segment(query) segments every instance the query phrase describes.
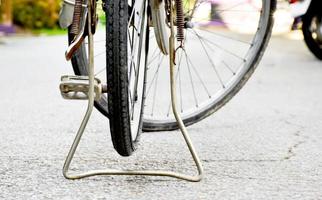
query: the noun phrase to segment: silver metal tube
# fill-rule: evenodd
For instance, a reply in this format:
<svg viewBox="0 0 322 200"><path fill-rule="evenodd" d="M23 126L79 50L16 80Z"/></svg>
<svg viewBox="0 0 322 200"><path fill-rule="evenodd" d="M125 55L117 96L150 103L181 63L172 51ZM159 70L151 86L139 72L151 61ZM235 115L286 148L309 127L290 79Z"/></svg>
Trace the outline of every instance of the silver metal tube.
<svg viewBox="0 0 322 200"><path fill-rule="evenodd" d="M154 170L117 170L113 169L99 170L94 170L78 174L72 175L68 174L69 167L74 155L81 138L83 134L93 109L94 103L94 68L93 37L91 29L91 26L88 26L89 30L89 41L88 45L89 51L89 93L89 98L88 107L85 115L74 141L68 154L63 168L63 174L65 178L70 179L79 179L92 176L101 175L134 175L157 176L164 176L176 178L194 182L200 181L203 177L203 169L199 158L197 154L190 138L183 122L180 116L177 111L176 104L176 90L174 74L174 40L173 17L171 13L171 35L169 39L171 52L170 55L170 69L171 91L172 109L180 129L198 170L198 175L192 176L170 171ZM88 17L88 24L91 24L91 17ZM91 1L88 1L89 8L91 8ZM91 16L91 9L87 9L89 10L89 16Z"/></svg>
<svg viewBox="0 0 322 200"><path fill-rule="evenodd" d="M88 68L89 74L89 90L88 97L89 97L87 110L80 127L78 131L74 141L71 147L65 162L63 169L63 174L65 178L72 178L72 177L68 175L68 170L78 145L83 134L90 117L93 109L94 103L95 94L94 93L94 64L93 35L91 30L91 26L88 26L88 45L89 51L88 55L89 59L89 70ZM88 21L88 24L91 24L91 17L87 17ZM88 9L88 16L91 16L91 9ZM91 1L88 1L88 4L90 8L91 6Z"/></svg>

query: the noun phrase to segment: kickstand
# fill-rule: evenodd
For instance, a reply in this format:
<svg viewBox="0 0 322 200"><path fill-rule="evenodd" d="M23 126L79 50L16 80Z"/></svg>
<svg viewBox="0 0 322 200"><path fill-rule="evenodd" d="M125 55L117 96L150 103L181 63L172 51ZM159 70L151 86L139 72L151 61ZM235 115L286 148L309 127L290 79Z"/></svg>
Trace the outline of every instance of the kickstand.
<svg viewBox="0 0 322 200"><path fill-rule="evenodd" d="M94 90L94 65L93 42L93 35L91 30L91 26L88 26L89 30L88 32L89 64L89 80L88 105L87 110L79 129L68 154L65 161L63 168L63 174L65 178L70 179L79 179L92 176L101 175L134 175L157 176L164 176L176 178L194 182L200 181L203 177L203 168L199 158L192 143L185 126L180 116L177 111L176 106L176 93L174 73L174 43L173 24L170 39L170 50L173 50L170 53L170 68L171 90L172 109L182 134L195 163L198 171L198 175L192 176L170 171L154 170L117 170L113 169L99 170L94 170L78 174L70 174L68 173L70 165L87 124L93 110L95 93ZM88 9L88 16L91 16L91 9ZM88 17L88 24L91 24L91 17ZM90 1L88 0L89 8L92 6Z"/></svg>

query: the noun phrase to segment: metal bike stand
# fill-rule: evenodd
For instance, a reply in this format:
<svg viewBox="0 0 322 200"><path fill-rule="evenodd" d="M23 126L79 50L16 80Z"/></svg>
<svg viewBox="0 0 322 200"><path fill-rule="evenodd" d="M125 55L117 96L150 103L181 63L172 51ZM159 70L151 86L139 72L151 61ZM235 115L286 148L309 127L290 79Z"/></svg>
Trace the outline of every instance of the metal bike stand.
<svg viewBox="0 0 322 200"><path fill-rule="evenodd" d="M172 106L173 112L185 141L196 165L198 173L198 175L192 176L179 173L171 171L155 170L118 170L114 169L98 170L94 170L78 174L69 174L69 168L74 155L83 134L87 124L92 112L94 105L95 96L94 87L94 78L93 35L91 31L91 26L88 26L89 30L88 40L89 54L89 84L88 101L88 105L86 113L83 119L79 129L68 154L65 161L63 168L63 174L65 178L70 179L81 179L87 177L99 175L134 175L157 176L164 176L176 178L194 182L200 181L203 177L203 168L199 158L192 143L185 126L180 116L177 111L176 106L176 91L174 73L174 62L172 62L174 58L174 51L170 53L170 60L171 94ZM172 49L173 51L174 39L173 29L170 39L170 46L172 43ZM88 17L88 24L91 24L91 17ZM88 9L89 15L87 16L91 16L91 9ZM89 4L88 7L91 8L91 1L88 1Z"/></svg>

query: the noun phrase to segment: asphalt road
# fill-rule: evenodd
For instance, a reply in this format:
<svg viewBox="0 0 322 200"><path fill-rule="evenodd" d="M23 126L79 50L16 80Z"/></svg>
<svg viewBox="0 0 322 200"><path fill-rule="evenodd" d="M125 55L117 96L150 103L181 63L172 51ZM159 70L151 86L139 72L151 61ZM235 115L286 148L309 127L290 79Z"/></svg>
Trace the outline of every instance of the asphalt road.
<svg viewBox="0 0 322 200"><path fill-rule="evenodd" d="M110 176L96 177L73 181L65 179L61 173L64 160L86 107L86 102L64 100L60 97L58 86L61 74L72 74L70 65L64 61L65 38L60 36L50 37L8 38L0 43L0 89L1 93L0 108L0 199L114 199L161 199L292 199L322 199L322 64L310 54L301 40L291 40L285 35L273 38L259 67L249 82L238 95L222 109L212 116L188 129L205 168L205 177L200 183L192 183L169 178L149 177ZM72 169L81 170L110 167L123 168L169 169L194 174L195 170L188 152L180 135L176 132L144 133L137 153L132 158L121 158L113 150L110 140L107 120L95 111L75 159L72 165Z"/></svg>

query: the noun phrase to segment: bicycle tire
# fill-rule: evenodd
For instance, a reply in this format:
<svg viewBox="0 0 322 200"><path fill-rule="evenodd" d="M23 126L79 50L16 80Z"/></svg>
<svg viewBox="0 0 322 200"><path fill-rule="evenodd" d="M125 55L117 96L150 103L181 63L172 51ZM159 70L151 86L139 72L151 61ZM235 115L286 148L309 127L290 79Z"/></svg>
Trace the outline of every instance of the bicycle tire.
<svg viewBox="0 0 322 200"><path fill-rule="evenodd" d="M265 23L261 28L264 34L262 34L260 39L257 40L261 43L260 44L254 57L248 67L237 81L235 81L234 86L220 99L212 102L205 108L197 113L191 114L193 115L182 116L184 123L188 126L193 124L209 116L225 105L244 85L250 77L254 71L258 64L262 56L270 38L274 20L273 18L273 14L276 8L276 0L270 0L268 1L262 1L269 4L268 11L268 16ZM177 129L178 127L174 119L170 120L150 120L144 117L143 118L143 131L164 131ZM81 62L78 60L82 60L82 57L84 57L84 52L80 52L73 63L73 67L76 74L78 69L82 75L86 75L86 71L80 66ZM101 113L108 117L109 117L109 113L107 107L103 105L107 103L105 99L101 99L100 102L96 102L95 106Z"/></svg>
<svg viewBox="0 0 322 200"><path fill-rule="evenodd" d="M196 112L190 114L185 116L182 116L184 124L188 126L200 121L205 118L211 115L226 104L232 97L236 95L249 79L255 70L264 53L271 35L272 29L274 22L273 14L276 8L276 0L269 1L262 1L270 5L266 7L269 11L267 12L268 16L267 20L260 25L263 25L262 29L264 34L257 40L261 43L256 53L256 54L249 65L248 69L241 75L239 80L235 82L233 87L220 99L216 99L205 107ZM154 120L156 119L149 120L144 117L144 122L143 127L144 131L165 131L178 129L178 125L174 119L168 120Z"/></svg>
<svg viewBox="0 0 322 200"><path fill-rule="evenodd" d="M148 33L146 26L147 24L146 12L147 6L145 0L139 1L141 10L132 10L140 14L137 18L132 17L134 25L130 25L139 27L140 31L134 32L130 35L139 39L135 47L133 43L128 44L128 22L129 17L127 1L121 0L117 0L106 2L105 5L106 27L105 31L106 39L105 45L106 65L106 80L108 87L108 95L102 95L101 99L95 102L95 107L109 119L110 133L114 148L121 156L129 156L135 151L142 128L142 122L145 88L145 79L146 73L145 66L148 41L144 41ZM87 75L87 44L84 42L75 53L71 59L74 72L77 75ZM137 87L137 100L129 101L129 92L133 92L128 87L130 83L135 83L131 87ZM127 56L130 47L131 56L135 56L135 61L130 62ZM134 66L137 75L131 75L130 70ZM69 43L71 42L72 36L68 30ZM137 54L133 55L134 47ZM135 67L132 62L136 64Z"/></svg>
<svg viewBox="0 0 322 200"><path fill-rule="evenodd" d="M117 152L123 156L129 156L135 151L142 125L142 119L144 104L145 78L145 62L142 66L141 60L143 45L147 22L146 16L146 4L145 0L140 1L136 0L129 8L128 1L122 0L115 0L113 1L106 1L105 5L106 11L106 50L107 58L106 62L107 66L107 84L109 89L108 96L108 103L110 130L114 147ZM127 10L131 8L130 14ZM134 64L134 55L136 59ZM128 27L132 27L131 31ZM138 107L134 108L136 104ZM137 40L139 41L137 46Z"/></svg>

